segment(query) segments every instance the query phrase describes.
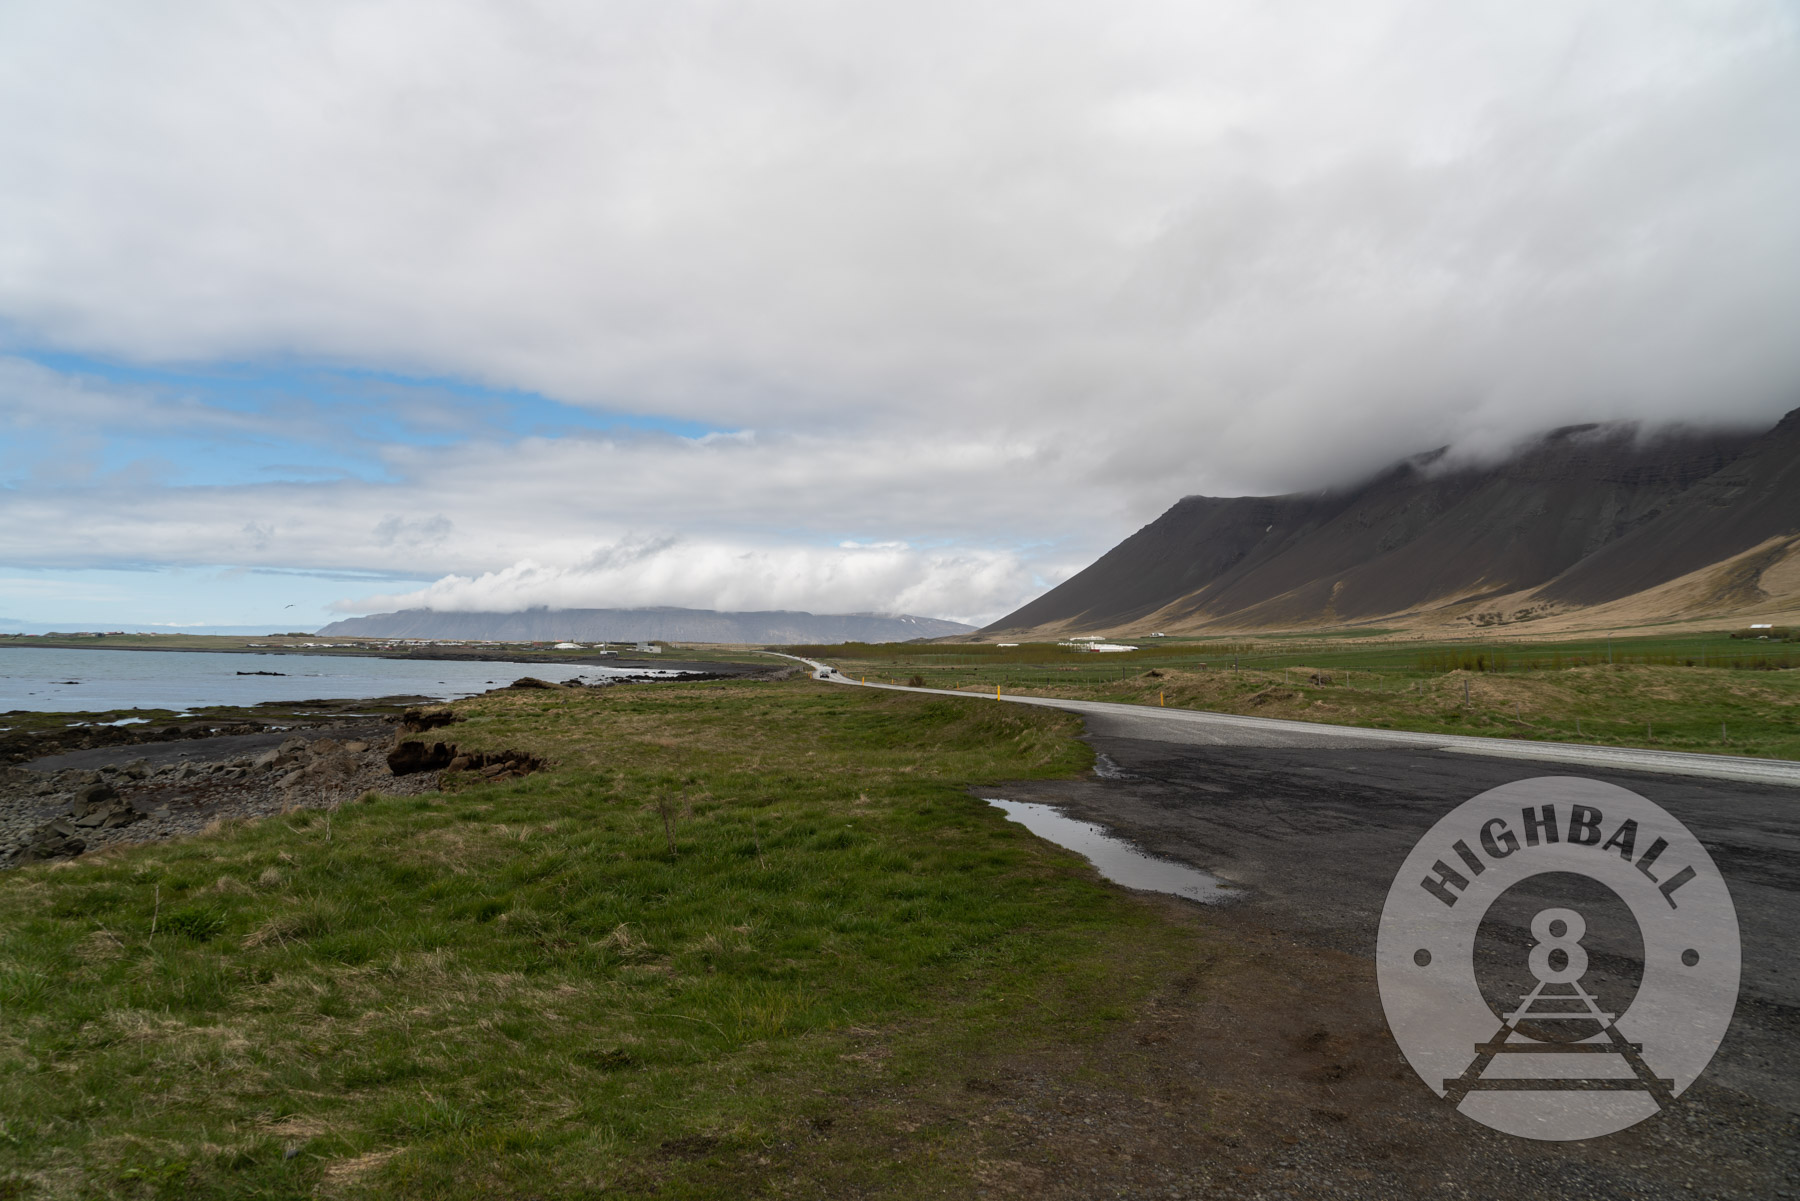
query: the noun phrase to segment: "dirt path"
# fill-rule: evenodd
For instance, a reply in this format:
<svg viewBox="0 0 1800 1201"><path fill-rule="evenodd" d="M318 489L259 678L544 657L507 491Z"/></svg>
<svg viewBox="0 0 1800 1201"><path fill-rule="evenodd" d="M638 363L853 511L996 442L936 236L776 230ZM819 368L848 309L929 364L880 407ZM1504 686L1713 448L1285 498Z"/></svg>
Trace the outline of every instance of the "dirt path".
<svg viewBox="0 0 1800 1201"><path fill-rule="evenodd" d="M1253 908L1202 911L1170 900L1174 917L1195 927L1195 959L1171 988L1142 1007L1094 1051L997 1061L950 1093L875 1101L848 1120L873 1128L933 1121L962 1123L977 1132L978 1176L994 1196L1180 1198L1597 1198L1764 1198L1790 1195L1800 1170L1800 1123L1793 1115L1702 1079L1674 1111L1610 1137L1573 1143L1538 1142L1499 1134L1459 1115L1423 1087L1395 1050L1376 998L1371 964L1358 956L1304 944L1258 920Z"/></svg>

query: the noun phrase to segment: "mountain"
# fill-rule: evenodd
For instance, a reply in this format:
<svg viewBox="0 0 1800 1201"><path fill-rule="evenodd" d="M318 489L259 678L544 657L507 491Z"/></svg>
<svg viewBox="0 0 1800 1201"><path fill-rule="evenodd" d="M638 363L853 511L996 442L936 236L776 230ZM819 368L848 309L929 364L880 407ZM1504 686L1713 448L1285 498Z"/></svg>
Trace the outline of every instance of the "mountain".
<svg viewBox="0 0 1800 1201"><path fill-rule="evenodd" d="M1271 497L1185 498L1076 576L985 629L983 634L1274 628L1421 619L1484 625L1541 620L1597 610L1649 619L1753 611L1800 595L1800 409L1763 434L1688 430L1643 437L1631 426L1572 426L1539 436L1500 464L1456 464L1442 450L1410 458L1351 488Z"/></svg>
<svg viewBox="0 0 1800 1201"><path fill-rule="evenodd" d="M665 607L638 609L530 609L520 612L460 612L417 609L336 621L318 631L319 635L517 641L661 641L696 643L801 644L904 641L971 633L974 627L943 620L903 615L883 616L870 614L824 615L790 611L726 612Z"/></svg>

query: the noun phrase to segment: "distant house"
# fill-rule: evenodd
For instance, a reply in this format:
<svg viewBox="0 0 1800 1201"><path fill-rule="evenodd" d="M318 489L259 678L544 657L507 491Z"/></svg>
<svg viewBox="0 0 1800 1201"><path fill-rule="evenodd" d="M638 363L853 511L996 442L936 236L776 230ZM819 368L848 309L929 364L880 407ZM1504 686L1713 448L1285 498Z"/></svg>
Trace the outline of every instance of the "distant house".
<svg viewBox="0 0 1800 1201"><path fill-rule="evenodd" d="M634 650L639 653L651 653L656 654L661 653L663 648L659 645L654 643L640 642L635 645Z"/></svg>

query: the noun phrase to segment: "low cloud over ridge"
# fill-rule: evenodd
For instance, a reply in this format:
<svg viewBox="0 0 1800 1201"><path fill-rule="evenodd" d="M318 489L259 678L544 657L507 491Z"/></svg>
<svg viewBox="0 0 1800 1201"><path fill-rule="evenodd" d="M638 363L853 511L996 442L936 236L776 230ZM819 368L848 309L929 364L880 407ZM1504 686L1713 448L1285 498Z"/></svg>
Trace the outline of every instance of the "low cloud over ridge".
<svg viewBox="0 0 1800 1201"><path fill-rule="evenodd" d="M524 561L474 578L452 575L414 592L349 599L336 607L347 613L424 608L442 611L512 612L528 608L633 608L660 605L727 611L802 610L824 613L925 613L975 625L1013 597L1040 589L1017 554L994 551L923 551L900 544L806 548L746 549L740 546L669 541L606 547L581 564L560 566Z"/></svg>

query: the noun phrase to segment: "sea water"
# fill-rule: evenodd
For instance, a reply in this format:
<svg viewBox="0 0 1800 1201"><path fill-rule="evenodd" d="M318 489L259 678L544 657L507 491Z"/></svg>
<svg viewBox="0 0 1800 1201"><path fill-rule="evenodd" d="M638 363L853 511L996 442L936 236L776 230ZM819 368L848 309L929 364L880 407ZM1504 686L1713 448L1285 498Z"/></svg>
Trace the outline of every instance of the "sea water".
<svg viewBox="0 0 1800 1201"><path fill-rule="evenodd" d="M571 663L398 659L358 656L87 649L0 646L0 713L11 710L55 712L96 712L137 708L175 710L218 705L247 706L269 701L417 696L446 700L477 694L527 675L555 682L622 676L677 676L683 673L662 669L639 670Z"/></svg>

